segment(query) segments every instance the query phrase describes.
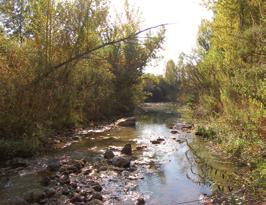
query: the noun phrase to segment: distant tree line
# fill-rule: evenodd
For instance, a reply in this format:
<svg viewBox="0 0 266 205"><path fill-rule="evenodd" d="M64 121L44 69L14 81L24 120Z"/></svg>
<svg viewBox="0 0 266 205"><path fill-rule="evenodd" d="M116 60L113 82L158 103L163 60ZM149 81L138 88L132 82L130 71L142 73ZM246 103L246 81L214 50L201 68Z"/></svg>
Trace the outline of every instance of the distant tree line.
<svg viewBox="0 0 266 205"><path fill-rule="evenodd" d="M143 90L146 97L145 100L147 102L174 102L178 101L178 99L180 88L180 75L178 72L179 69L178 66L181 66L180 61L177 63L180 63L176 65L173 60L169 60L166 64L165 71L164 75L161 75L157 76L153 74L144 74L143 77Z"/></svg>

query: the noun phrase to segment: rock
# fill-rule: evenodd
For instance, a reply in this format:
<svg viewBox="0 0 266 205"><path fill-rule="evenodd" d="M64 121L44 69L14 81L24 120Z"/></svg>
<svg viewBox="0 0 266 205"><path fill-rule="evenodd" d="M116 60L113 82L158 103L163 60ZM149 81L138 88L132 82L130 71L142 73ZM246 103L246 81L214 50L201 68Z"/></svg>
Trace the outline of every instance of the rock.
<svg viewBox="0 0 266 205"><path fill-rule="evenodd" d="M182 128L187 129L192 129L193 127L193 125L191 124L185 123L187 124L183 124L182 127Z"/></svg>
<svg viewBox="0 0 266 205"><path fill-rule="evenodd" d="M145 203L145 202L144 198L138 198L137 201L136 205L144 205Z"/></svg>
<svg viewBox="0 0 266 205"><path fill-rule="evenodd" d="M7 163L7 165L13 167L11 168L25 167L29 165L29 164L28 160L21 158L14 158L14 159L7 161L6 165Z"/></svg>
<svg viewBox="0 0 266 205"><path fill-rule="evenodd" d="M48 188L50 189L46 190L46 195L47 197L51 197L55 195L56 192L54 188Z"/></svg>
<svg viewBox="0 0 266 205"><path fill-rule="evenodd" d="M159 144L163 141L165 141L165 139L161 138L159 138L155 140L151 140L151 143L154 144Z"/></svg>
<svg viewBox="0 0 266 205"><path fill-rule="evenodd" d="M109 169L105 166L100 166L97 171L99 172L102 171L107 171Z"/></svg>
<svg viewBox="0 0 266 205"><path fill-rule="evenodd" d="M73 160L70 162L72 166L77 167L75 168L79 169L83 168L85 164L85 160Z"/></svg>
<svg viewBox="0 0 266 205"><path fill-rule="evenodd" d="M82 168L83 168L85 163L83 162L85 161L79 160L71 160L73 161L67 162L69 163L64 165L58 170L61 172L65 174L78 173L80 173Z"/></svg>
<svg viewBox="0 0 266 205"><path fill-rule="evenodd" d="M80 170L76 167L71 165L66 165L62 166L59 170L59 172L63 174L64 175L68 175L72 173L78 173L79 171Z"/></svg>
<svg viewBox="0 0 266 205"><path fill-rule="evenodd" d="M77 183L73 182L72 183L71 181L70 186L75 189L78 187Z"/></svg>
<svg viewBox="0 0 266 205"><path fill-rule="evenodd" d="M134 164L133 166L130 166L129 170L128 168L129 172L133 172L137 170L137 168Z"/></svg>
<svg viewBox="0 0 266 205"><path fill-rule="evenodd" d="M95 191L100 192L102 191L102 187L99 185L94 185L93 188Z"/></svg>
<svg viewBox="0 0 266 205"><path fill-rule="evenodd" d="M109 149L108 148L104 154L104 158L109 159L111 159L115 156L112 150Z"/></svg>
<svg viewBox="0 0 266 205"><path fill-rule="evenodd" d="M145 148L141 146L137 146L136 149L137 150L139 151L144 149Z"/></svg>
<svg viewBox="0 0 266 205"><path fill-rule="evenodd" d="M116 156L112 159L112 164L117 167L124 168L130 167L130 159L122 157Z"/></svg>
<svg viewBox="0 0 266 205"><path fill-rule="evenodd" d="M151 140L151 143L154 144L160 144L162 142L155 140Z"/></svg>
<svg viewBox="0 0 266 205"><path fill-rule="evenodd" d="M31 203L38 202L45 197L45 194L43 190L39 189L35 189L30 191L29 191L25 193L24 198L27 202Z"/></svg>
<svg viewBox="0 0 266 205"><path fill-rule="evenodd" d="M73 140L77 141L78 140L81 138L78 136L73 136L72 139Z"/></svg>
<svg viewBox="0 0 266 205"><path fill-rule="evenodd" d="M173 134L177 134L180 133L176 130L171 130L171 133Z"/></svg>
<svg viewBox="0 0 266 205"><path fill-rule="evenodd" d="M139 151L147 148L147 146L137 146L136 149L137 150Z"/></svg>
<svg viewBox="0 0 266 205"><path fill-rule="evenodd" d="M48 186L49 185L51 181L50 177L46 176L43 176L40 181L40 184L44 186Z"/></svg>
<svg viewBox="0 0 266 205"><path fill-rule="evenodd" d="M70 190L66 187L64 187L62 191L62 194L65 195L69 195L70 194Z"/></svg>
<svg viewBox="0 0 266 205"><path fill-rule="evenodd" d="M79 202L83 201L82 197L77 193L73 194L75 195L70 199L70 202L76 203L74 202Z"/></svg>
<svg viewBox="0 0 266 205"><path fill-rule="evenodd" d="M92 171L91 169L86 168L83 170L83 174L86 175L90 174Z"/></svg>
<svg viewBox="0 0 266 205"><path fill-rule="evenodd" d="M153 161L151 161L148 163L150 167L154 167L155 166L155 162Z"/></svg>
<svg viewBox="0 0 266 205"><path fill-rule="evenodd" d="M64 202L68 202L67 205L72 205L74 204L69 202L69 198L67 196L63 195L59 195L56 201L58 203L53 203L50 205L55 205L53 204L60 205L64 205L63 201ZM47 203L46 205L48 205Z"/></svg>
<svg viewBox="0 0 266 205"><path fill-rule="evenodd" d="M9 204L12 205L29 205L29 204L25 199L18 197L16 197L12 199Z"/></svg>
<svg viewBox="0 0 266 205"><path fill-rule="evenodd" d="M184 141L177 139L176 142L180 143L180 144L184 142Z"/></svg>
<svg viewBox="0 0 266 205"><path fill-rule="evenodd" d="M102 190L102 186L97 182L93 181L89 181L88 183L91 187L92 186L93 189L97 192L101 192Z"/></svg>
<svg viewBox="0 0 266 205"><path fill-rule="evenodd" d="M177 123L174 127L177 129L192 129L193 128L193 124L185 123Z"/></svg>
<svg viewBox="0 0 266 205"><path fill-rule="evenodd" d="M132 149L131 144L126 144L123 148L121 152L122 154L131 155L132 155Z"/></svg>
<svg viewBox="0 0 266 205"><path fill-rule="evenodd" d="M50 171L58 171L61 165L60 161L56 159L51 159L53 160L49 160L47 163L47 169Z"/></svg>
<svg viewBox="0 0 266 205"><path fill-rule="evenodd" d="M69 184L70 183L70 179L69 179L68 175L63 175L59 177L59 181L63 184Z"/></svg>
<svg viewBox="0 0 266 205"><path fill-rule="evenodd" d="M103 199L102 195L100 193L97 192L93 193L92 198L93 199L97 199L102 201Z"/></svg>
<svg viewBox="0 0 266 205"><path fill-rule="evenodd" d="M174 129L176 127L173 125L168 126L169 129Z"/></svg>
<svg viewBox="0 0 266 205"><path fill-rule="evenodd" d="M103 205L103 202L100 200L96 199L92 199L92 200L88 202L88 205Z"/></svg>
<svg viewBox="0 0 266 205"><path fill-rule="evenodd" d="M135 126L136 122L136 118L134 117L130 117L128 118L124 118L117 120L115 124L116 126L129 127Z"/></svg>

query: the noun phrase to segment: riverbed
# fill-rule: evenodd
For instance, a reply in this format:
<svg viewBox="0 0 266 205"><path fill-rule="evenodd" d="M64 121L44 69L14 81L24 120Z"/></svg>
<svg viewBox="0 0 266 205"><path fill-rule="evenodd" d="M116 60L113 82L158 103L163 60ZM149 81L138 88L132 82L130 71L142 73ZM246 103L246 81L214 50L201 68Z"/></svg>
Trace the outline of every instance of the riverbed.
<svg viewBox="0 0 266 205"><path fill-rule="evenodd" d="M181 114L177 112L177 104L145 104L141 112L136 115L137 121L135 127L118 127L103 133L85 134L77 134L77 140L69 146L59 149L52 153L33 159L29 159L31 165L19 168L8 174L4 171L9 168L2 168L2 173L0 177L0 205L8 204L11 199L15 197L22 197L28 191L34 189L46 189L48 185L43 185L42 180L43 174L42 170L46 169L46 161L53 159L62 159L69 158L79 160L81 159L86 160L86 166L90 166L90 177L98 182L102 188L101 195L103 204L125 205L136 204L138 199L142 199L145 204L150 205L198 204L202 204L202 197L210 196L216 189L221 189L225 192L234 190L233 180L234 174L237 169L231 162L223 160L218 156L206 149L205 142L194 135L193 127L190 128L182 127L185 123L182 118ZM123 146L129 143L132 145L133 153L131 159L131 168L126 169L116 168L102 157L106 149L111 149L116 155L120 155L120 152ZM79 178L80 174L75 180L81 179L86 184L85 178ZM62 204L72 204L66 199ZM49 204L47 200L38 204ZM78 202L73 204L86 204L86 202ZM159 139L160 143L152 143Z"/></svg>

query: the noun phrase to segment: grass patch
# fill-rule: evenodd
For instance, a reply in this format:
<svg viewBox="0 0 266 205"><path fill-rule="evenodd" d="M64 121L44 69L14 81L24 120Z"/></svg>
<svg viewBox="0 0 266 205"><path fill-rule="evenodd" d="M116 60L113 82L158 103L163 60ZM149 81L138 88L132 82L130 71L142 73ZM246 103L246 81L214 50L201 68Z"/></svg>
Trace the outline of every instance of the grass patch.
<svg viewBox="0 0 266 205"><path fill-rule="evenodd" d="M0 160L5 160L10 159L14 157L28 157L32 156L40 151L40 143L39 141L33 142L32 140L26 139L28 140L22 139L24 140L5 139L0 139Z"/></svg>
<svg viewBox="0 0 266 205"><path fill-rule="evenodd" d="M209 127L207 128L201 126L199 127L198 127L195 133L195 135L201 136L202 137L206 139L214 139L216 137L216 133L213 129Z"/></svg>

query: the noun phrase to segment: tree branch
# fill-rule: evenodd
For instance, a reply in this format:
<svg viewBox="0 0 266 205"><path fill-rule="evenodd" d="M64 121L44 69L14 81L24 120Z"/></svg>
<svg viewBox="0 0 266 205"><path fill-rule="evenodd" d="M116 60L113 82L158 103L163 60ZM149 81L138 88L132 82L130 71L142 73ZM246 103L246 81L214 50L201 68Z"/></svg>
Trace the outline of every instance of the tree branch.
<svg viewBox="0 0 266 205"><path fill-rule="evenodd" d="M137 32L126 37L115 40L105 43L90 49L89 48L82 53L75 55L67 60L54 66L52 66L53 69L48 72L44 74L34 81L34 83L36 83L40 80L47 77L52 73L61 67L62 67L76 60L79 60L83 58L87 55L95 51L108 46L111 45L121 42L122 42L137 36L140 34L150 30L168 25L169 24L161 24L156 26L155 26L144 29Z"/></svg>

